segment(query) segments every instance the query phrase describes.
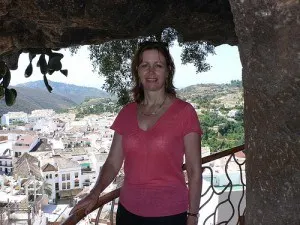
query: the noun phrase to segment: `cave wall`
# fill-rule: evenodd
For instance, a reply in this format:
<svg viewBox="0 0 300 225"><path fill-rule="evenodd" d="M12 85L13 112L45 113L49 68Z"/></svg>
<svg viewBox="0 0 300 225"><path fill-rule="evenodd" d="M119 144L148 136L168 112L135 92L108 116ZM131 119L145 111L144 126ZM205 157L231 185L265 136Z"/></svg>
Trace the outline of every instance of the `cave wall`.
<svg viewBox="0 0 300 225"><path fill-rule="evenodd" d="M230 10L230 5L228 0L190 0L186 1L182 0L149 1L137 0L91 0L87 1L81 0L2 0L0 4L0 56L4 57L12 70L17 68L16 59L21 51L25 52L30 48L53 48L68 47L74 45L98 44L109 40L118 39L128 39L140 36L146 36L156 34L160 34L164 28L171 27L175 29L179 32L181 41L186 41L205 40L215 45L226 43L231 44L237 44L237 38L235 34L232 14Z"/></svg>
<svg viewBox="0 0 300 225"><path fill-rule="evenodd" d="M240 55L243 67L243 78L245 109L244 119L245 123L245 135L246 157L247 189L246 194L247 198L246 225L285 225L293 225L300 224L300 90L300 50L299 46L300 40L299 18L300 12L299 1L294 0L276 1L252 1L248 0L240 1L230 0L238 37Z"/></svg>

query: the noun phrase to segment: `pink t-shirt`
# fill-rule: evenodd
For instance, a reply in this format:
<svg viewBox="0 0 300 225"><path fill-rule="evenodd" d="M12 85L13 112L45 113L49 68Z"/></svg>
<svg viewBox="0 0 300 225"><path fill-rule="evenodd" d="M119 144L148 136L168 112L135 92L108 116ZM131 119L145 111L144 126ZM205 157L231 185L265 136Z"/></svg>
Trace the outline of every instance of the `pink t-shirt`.
<svg viewBox="0 0 300 225"><path fill-rule="evenodd" d="M137 118L137 103L131 103L125 106L120 112L111 127L115 131L122 136L122 146L125 158L124 165L125 181L120 193L120 202L127 210L139 216L153 217L173 215L181 213L188 209L188 192L183 173L182 168L184 152L184 136L192 132L197 132L200 136L202 133L197 115L194 109L190 104L178 99L176 99L164 114L160 118L153 127L146 131L139 128Z"/></svg>

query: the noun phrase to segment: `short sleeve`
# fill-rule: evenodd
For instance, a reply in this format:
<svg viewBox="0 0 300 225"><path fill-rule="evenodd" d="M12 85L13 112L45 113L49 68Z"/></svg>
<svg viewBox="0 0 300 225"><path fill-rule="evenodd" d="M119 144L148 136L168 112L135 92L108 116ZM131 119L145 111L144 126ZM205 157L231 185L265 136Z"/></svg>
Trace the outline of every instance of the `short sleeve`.
<svg viewBox="0 0 300 225"><path fill-rule="evenodd" d="M128 124L128 117L130 113L130 105L132 104L127 104L129 105L124 106L120 111L117 116L110 128L118 133L118 134L123 135L125 131L126 127Z"/></svg>
<svg viewBox="0 0 300 225"><path fill-rule="evenodd" d="M183 111L183 113L181 117L182 119L182 133L183 137L188 134L193 132L197 133L201 136L202 135L202 131L200 125L199 119L197 114L195 110L191 104L190 105L188 102Z"/></svg>

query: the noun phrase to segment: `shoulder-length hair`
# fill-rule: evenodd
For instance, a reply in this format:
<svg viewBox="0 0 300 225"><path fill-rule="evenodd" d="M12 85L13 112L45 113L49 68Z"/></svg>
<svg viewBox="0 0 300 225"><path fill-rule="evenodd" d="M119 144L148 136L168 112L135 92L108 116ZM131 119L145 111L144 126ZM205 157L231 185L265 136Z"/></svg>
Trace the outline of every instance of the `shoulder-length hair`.
<svg viewBox="0 0 300 225"><path fill-rule="evenodd" d="M141 84L140 79L138 73L138 67L142 61L142 55L144 51L154 49L158 51L165 57L166 63L167 68L169 73L168 74L165 85L165 89L166 93L176 96L176 93L175 88L173 83L173 79L175 72L175 65L172 57L170 53L168 48L168 44L163 42L146 41L141 43L140 43L138 48L132 60L131 68L134 84L134 86L132 90L133 94L134 101L138 103L142 102L144 99L144 92L143 87Z"/></svg>

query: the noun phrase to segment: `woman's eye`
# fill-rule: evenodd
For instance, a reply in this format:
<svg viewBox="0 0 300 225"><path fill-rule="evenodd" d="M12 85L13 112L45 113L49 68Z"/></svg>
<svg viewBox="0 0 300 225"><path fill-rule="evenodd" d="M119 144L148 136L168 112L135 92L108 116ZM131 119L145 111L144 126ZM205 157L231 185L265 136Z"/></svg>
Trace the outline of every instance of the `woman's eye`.
<svg viewBox="0 0 300 225"><path fill-rule="evenodd" d="M161 64L157 64L156 63L155 68L159 68L159 69L163 68L163 65Z"/></svg>
<svg viewBox="0 0 300 225"><path fill-rule="evenodd" d="M140 64L140 68L147 68L148 65L146 64Z"/></svg>

